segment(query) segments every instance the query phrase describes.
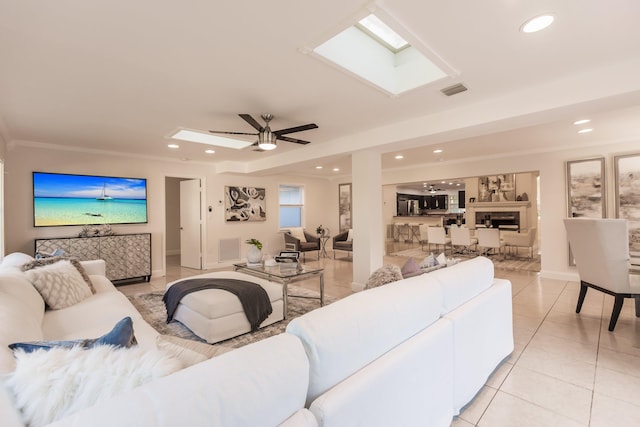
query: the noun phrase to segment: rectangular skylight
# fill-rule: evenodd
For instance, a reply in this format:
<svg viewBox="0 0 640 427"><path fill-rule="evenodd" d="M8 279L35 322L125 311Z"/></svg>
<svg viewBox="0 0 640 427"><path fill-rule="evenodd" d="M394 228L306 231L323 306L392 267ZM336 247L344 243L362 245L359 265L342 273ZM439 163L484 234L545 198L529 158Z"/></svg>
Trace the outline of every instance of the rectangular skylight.
<svg viewBox="0 0 640 427"><path fill-rule="evenodd" d="M389 47L395 53L410 45L407 41L394 31L374 14L371 14L358 22L359 26L364 29L378 40Z"/></svg>
<svg viewBox="0 0 640 427"><path fill-rule="evenodd" d="M447 77L448 73L453 74L453 70L436 54L425 45L414 46L392 29L402 27L382 10L378 9L374 14L368 13L364 19L354 20L352 24L326 40L314 42L315 47L308 47L308 51L356 77L365 81L391 95L397 95Z"/></svg>
<svg viewBox="0 0 640 427"><path fill-rule="evenodd" d="M186 129L180 129L169 138L180 140L228 148L239 149L245 148L253 144L253 142L219 136L208 133Z"/></svg>

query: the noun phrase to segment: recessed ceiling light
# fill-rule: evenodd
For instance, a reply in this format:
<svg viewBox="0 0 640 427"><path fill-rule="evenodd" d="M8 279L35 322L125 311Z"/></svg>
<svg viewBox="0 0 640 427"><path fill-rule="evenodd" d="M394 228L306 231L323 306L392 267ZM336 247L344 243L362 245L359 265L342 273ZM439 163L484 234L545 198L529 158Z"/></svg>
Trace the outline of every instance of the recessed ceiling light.
<svg viewBox="0 0 640 427"><path fill-rule="evenodd" d="M441 181L441 184L445 184L447 182L445 181Z"/></svg>
<svg viewBox="0 0 640 427"><path fill-rule="evenodd" d="M333 171L336 172L340 171L340 169L336 167L337 168L333 168Z"/></svg>
<svg viewBox="0 0 640 427"><path fill-rule="evenodd" d="M178 144L168 144L168 147L174 149L176 149L180 147Z"/></svg>
<svg viewBox="0 0 640 427"><path fill-rule="evenodd" d="M434 152L432 153L438 154L443 152L443 150L441 149L436 149L432 151Z"/></svg>
<svg viewBox="0 0 640 427"><path fill-rule="evenodd" d="M208 154L214 154L215 152L215 150L209 149L205 150L205 153Z"/></svg>
<svg viewBox="0 0 640 427"><path fill-rule="evenodd" d="M573 123L575 125L579 125L588 123L592 120L588 119L580 119L582 120L578 120Z"/></svg>
<svg viewBox="0 0 640 427"><path fill-rule="evenodd" d="M593 129L591 128L585 128L587 129L582 129L577 132L579 133L588 133L593 131Z"/></svg>
<svg viewBox="0 0 640 427"><path fill-rule="evenodd" d="M449 182L449 185L453 185L453 183L451 182Z"/></svg>
<svg viewBox="0 0 640 427"><path fill-rule="evenodd" d="M323 169L323 166L317 166L314 168L319 169Z"/></svg>
<svg viewBox="0 0 640 427"><path fill-rule="evenodd" d="M402 159L405 157L402 155L397 155L396 154L395 159Z"/></svg>
<svg viewBox="0 0 640 427"><path fill-rule="evenodd" d="M245 148L253 144L253 142L230 138L222 137L199 131L180 128L168 137L175 139L198 143L219 146L228 148L241 149Z"/></svg>
<svg viewBox="0 0 640 427"><path fill-rule="evenodd" d="M541 15L533 18L527 21L521 26L520 30L525 33L532 33L537 32L548 27L554 20L554 16L549 14L544 14L546 15Z"/></svg>
<svg viewBox="0 0 640 427"><path fill-rule="evenodd" d="M456 186L460 186L462 184L458 183L457 182Z"/></svg>

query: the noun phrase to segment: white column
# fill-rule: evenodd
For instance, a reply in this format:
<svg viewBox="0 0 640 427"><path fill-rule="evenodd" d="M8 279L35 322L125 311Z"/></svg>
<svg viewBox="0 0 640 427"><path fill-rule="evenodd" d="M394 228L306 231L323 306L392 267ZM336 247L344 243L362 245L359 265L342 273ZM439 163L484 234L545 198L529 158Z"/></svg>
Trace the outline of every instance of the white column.
<svg viewBox="0 0 640 427"><path fill-rule="evenodd" d="M382 214L383 206L381 171L381 155L375 152L365 151L352 154L352 219L354 239L353 248L353 277L352 290L357 291L362 290L371 273L383 265L384 242Z"/></svg>

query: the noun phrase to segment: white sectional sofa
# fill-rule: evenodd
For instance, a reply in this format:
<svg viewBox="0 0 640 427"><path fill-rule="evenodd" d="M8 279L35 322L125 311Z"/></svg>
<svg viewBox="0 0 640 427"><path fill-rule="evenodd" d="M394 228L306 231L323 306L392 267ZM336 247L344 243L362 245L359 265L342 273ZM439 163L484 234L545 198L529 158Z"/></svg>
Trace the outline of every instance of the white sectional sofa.
<svg viewBox="0 0 640 427"><path fill-rule="evenodd" d="M490 260L480 257L453 266L358 293L292 320L284 333L232 351L151 382L74 414L54 424L61 426L173 425L208 426L333 426L337 425L396 426L449 426L454 415L474 397L500 362L513 351L510 281L493 278L493 265ZM6 419L4 408L0 405L0 418ZM0 284L5 270L0 264ZM65 337L77 337L83 334L69 333Z"/></svg>

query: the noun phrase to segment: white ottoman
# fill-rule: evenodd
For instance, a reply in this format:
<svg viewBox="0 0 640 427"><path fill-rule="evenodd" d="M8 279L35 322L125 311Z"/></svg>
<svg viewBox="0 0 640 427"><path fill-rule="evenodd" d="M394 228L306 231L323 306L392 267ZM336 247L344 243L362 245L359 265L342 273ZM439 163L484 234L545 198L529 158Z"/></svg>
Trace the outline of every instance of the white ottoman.
<svg viewBox="0 0 640 427"><path fill-rule="evenodd" d="M181 300L174 314L174 320L178 320L186 326L194 333L211 344L237 336L251 331L251 326L245 315L242 305L238 297L231 293L220 289L207 289L188 294ZM258 284L267 292L273 309L272 314L260 324L261 328L284 319L284 312L283 289L282 285L242 273L233 271L221 271L193 276L187 279L200 278L225 278L241 280ZM167 284L168 288L178 281Z"/></svg>

